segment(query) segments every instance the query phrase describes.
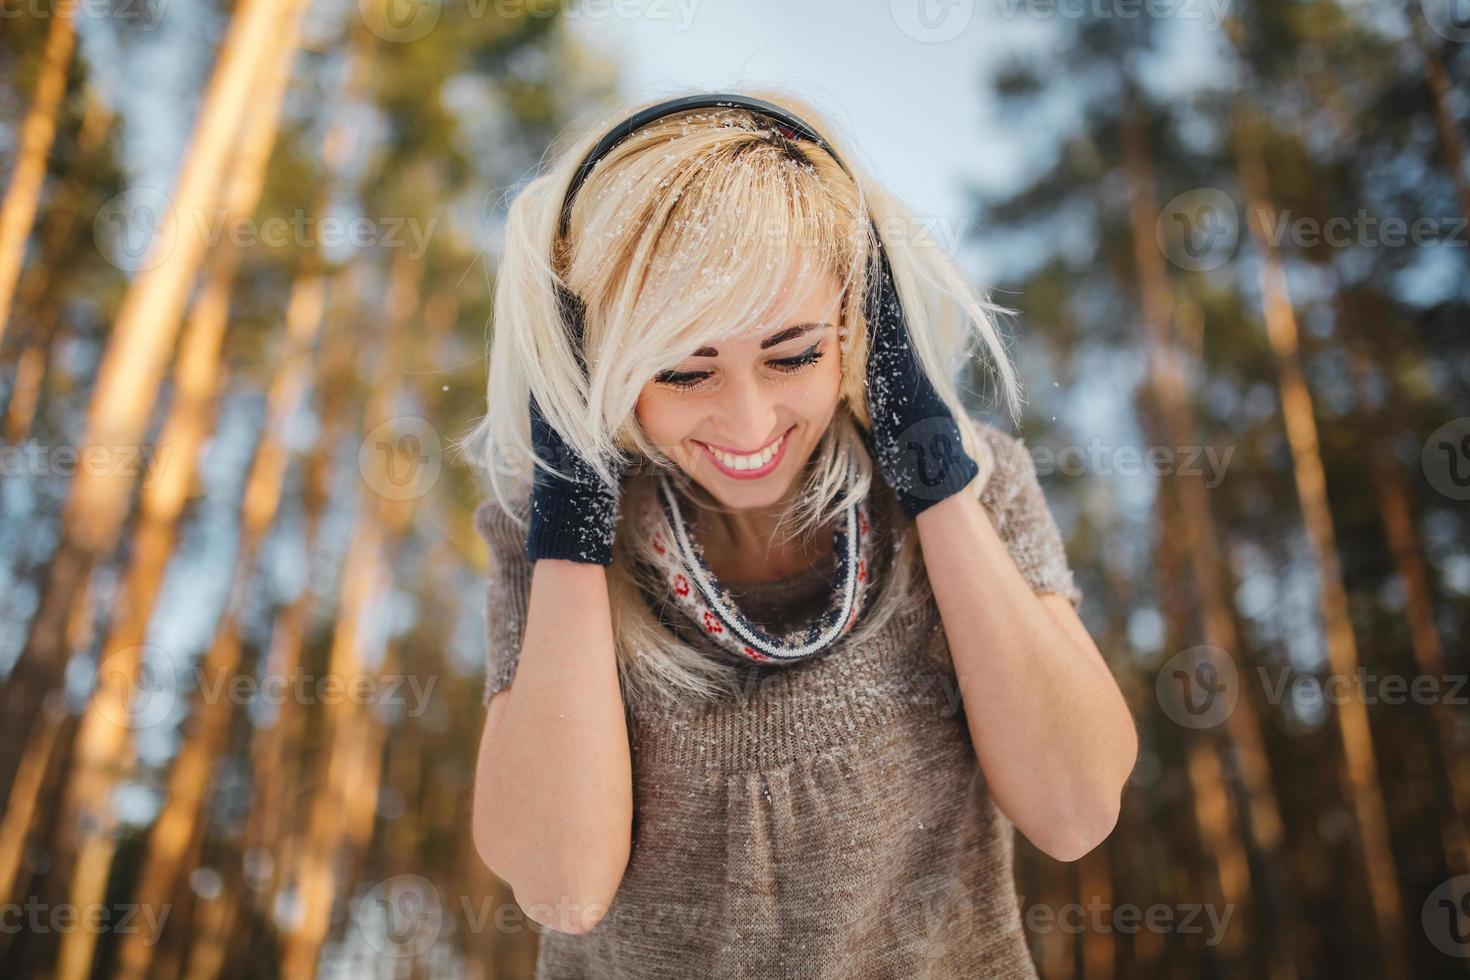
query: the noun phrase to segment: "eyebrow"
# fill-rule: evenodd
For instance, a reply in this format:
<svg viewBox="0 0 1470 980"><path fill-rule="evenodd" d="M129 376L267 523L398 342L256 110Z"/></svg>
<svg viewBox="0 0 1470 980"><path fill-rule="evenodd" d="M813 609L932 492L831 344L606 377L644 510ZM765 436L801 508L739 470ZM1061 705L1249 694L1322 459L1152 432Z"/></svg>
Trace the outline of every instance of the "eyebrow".
<svg viewBox="0 0 1470 980"><path fill-rule="evenodd" d="M797 338L813 331L830 327L830 323L813 321L792 325L762 340L760 344L760 350L766 350ZM717 350L711 347L702 347L693 352L692 357L713 357L718 356Z"/></svg>
<svg viewBox="0 0 1470 980"><path fill-rule="evenodd" d="M763 340L760 345L760 349L765 350L801 336L812 331L828 327L830 324L822 322L809 322L793 325Z"/></svg>

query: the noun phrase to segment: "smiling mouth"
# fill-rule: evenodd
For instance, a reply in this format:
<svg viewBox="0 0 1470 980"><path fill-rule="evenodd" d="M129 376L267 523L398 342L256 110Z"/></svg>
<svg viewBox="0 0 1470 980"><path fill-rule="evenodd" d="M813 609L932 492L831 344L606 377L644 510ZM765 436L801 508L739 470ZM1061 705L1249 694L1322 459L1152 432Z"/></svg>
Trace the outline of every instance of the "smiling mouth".
<svg viewBox="0 0 1470 980"><path fill-rule="evenodd" d="M773 471L780 464L794 426L768 445L752 453L738 453L695 440L715 467L725 475L735 479L754 479L762 477Z"/></svg>

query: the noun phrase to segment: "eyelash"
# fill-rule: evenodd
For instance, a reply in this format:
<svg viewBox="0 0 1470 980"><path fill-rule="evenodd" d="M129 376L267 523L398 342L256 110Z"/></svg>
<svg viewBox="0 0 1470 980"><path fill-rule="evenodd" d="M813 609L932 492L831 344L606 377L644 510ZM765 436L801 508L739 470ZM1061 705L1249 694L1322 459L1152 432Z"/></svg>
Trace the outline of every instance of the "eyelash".
<svg viewBox="0 0 1470 980"><path fill-rule="evenodd" d="M819 350L819 344L815 344L800 354L791 357L775 359L768 363L777 370L788 373L795 373L819 361L826 352ZM708 371L693 371L689 372L665 371L656 375L654 381L677 388L692 388L712 374Z"/></svg>

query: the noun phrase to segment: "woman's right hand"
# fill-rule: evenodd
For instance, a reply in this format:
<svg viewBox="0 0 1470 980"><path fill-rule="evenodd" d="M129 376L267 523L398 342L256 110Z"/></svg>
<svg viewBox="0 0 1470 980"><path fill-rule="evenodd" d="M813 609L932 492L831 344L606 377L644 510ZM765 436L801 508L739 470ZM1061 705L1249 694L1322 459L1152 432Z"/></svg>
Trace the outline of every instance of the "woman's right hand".
<svg viewBox="0 0 1470 980"><path fill-rule="evenodd" d="M530 405L532 445L537 457L559 472L552 474L538 465L535 470L526 547L527 558L533 562L546 558L608 566L611 561L620 490L603 482L586 460L573 451L545 418L532 397Z"/></svg>
<svg viewBox="0 0 1470 980"><path fill-rule="evenodd" d="M535 464L526 555L531 562L546 558L607 566L611 563L615 528L621 487L606 484L587 461L573 450L542 414L533 395L529 404L532 447L537 457L555 470L555 474ZM570 339L579 353L584 332L585 304L573 292L557 285L557 294ZM615 477L621 480L622 468L612 466Z"/></svg>

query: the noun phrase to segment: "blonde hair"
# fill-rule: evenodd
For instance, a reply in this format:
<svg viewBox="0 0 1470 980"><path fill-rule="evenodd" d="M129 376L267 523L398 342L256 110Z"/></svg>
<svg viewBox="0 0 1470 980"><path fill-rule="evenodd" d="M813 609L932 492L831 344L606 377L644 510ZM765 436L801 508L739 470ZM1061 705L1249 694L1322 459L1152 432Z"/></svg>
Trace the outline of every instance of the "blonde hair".
<svg viewBox="0 0 1470 980"><path fill-rule="evenodd" d="M953 377L978 346L987 359L1006 409L1015 421L1021 406L1020 385L993 317L1009 311L975 290L953 258L926 238L910 211L866 173L820 113L800 99L779 91L748 93L788 109L814 128L851 171L818 145L784 139L763 116L734 107L692 110L655 120L619 143L594 167L573 200L567 237L558 234L564 196L582 159L610 127L661 98L620 111L593 126L510 203L496 283L486 413L458 447L489 474L491 490L505 512L523 518L535 465L553 468L531 451L527 405L531 395L565 442L611 483L618 467L647 461L655 472L675 469L643 436L633 411L640 391L655 373L672 368L698 348L763 323L782 324L803 298L786 287L794 270L826 270L842 285L842 376L839 410L810 460L790 523L800 534L825 526L851 499L868 493L874 471L856 427L867 424L865 307L878 224L917 356L956 419L968 419ZM651 478L642 473L627 478L608 583L625 700L706 698L729 693L736 671L681 640L648 605L638 559L649 540ZM928 598L911 547L899 549L851 641L859 642L907 604ZM568 335L557 300L558 283L578 295L587 307L582 352ZM968 452L982 436L961 425ZM905 521L895 506L890 521Z"/></svg>

